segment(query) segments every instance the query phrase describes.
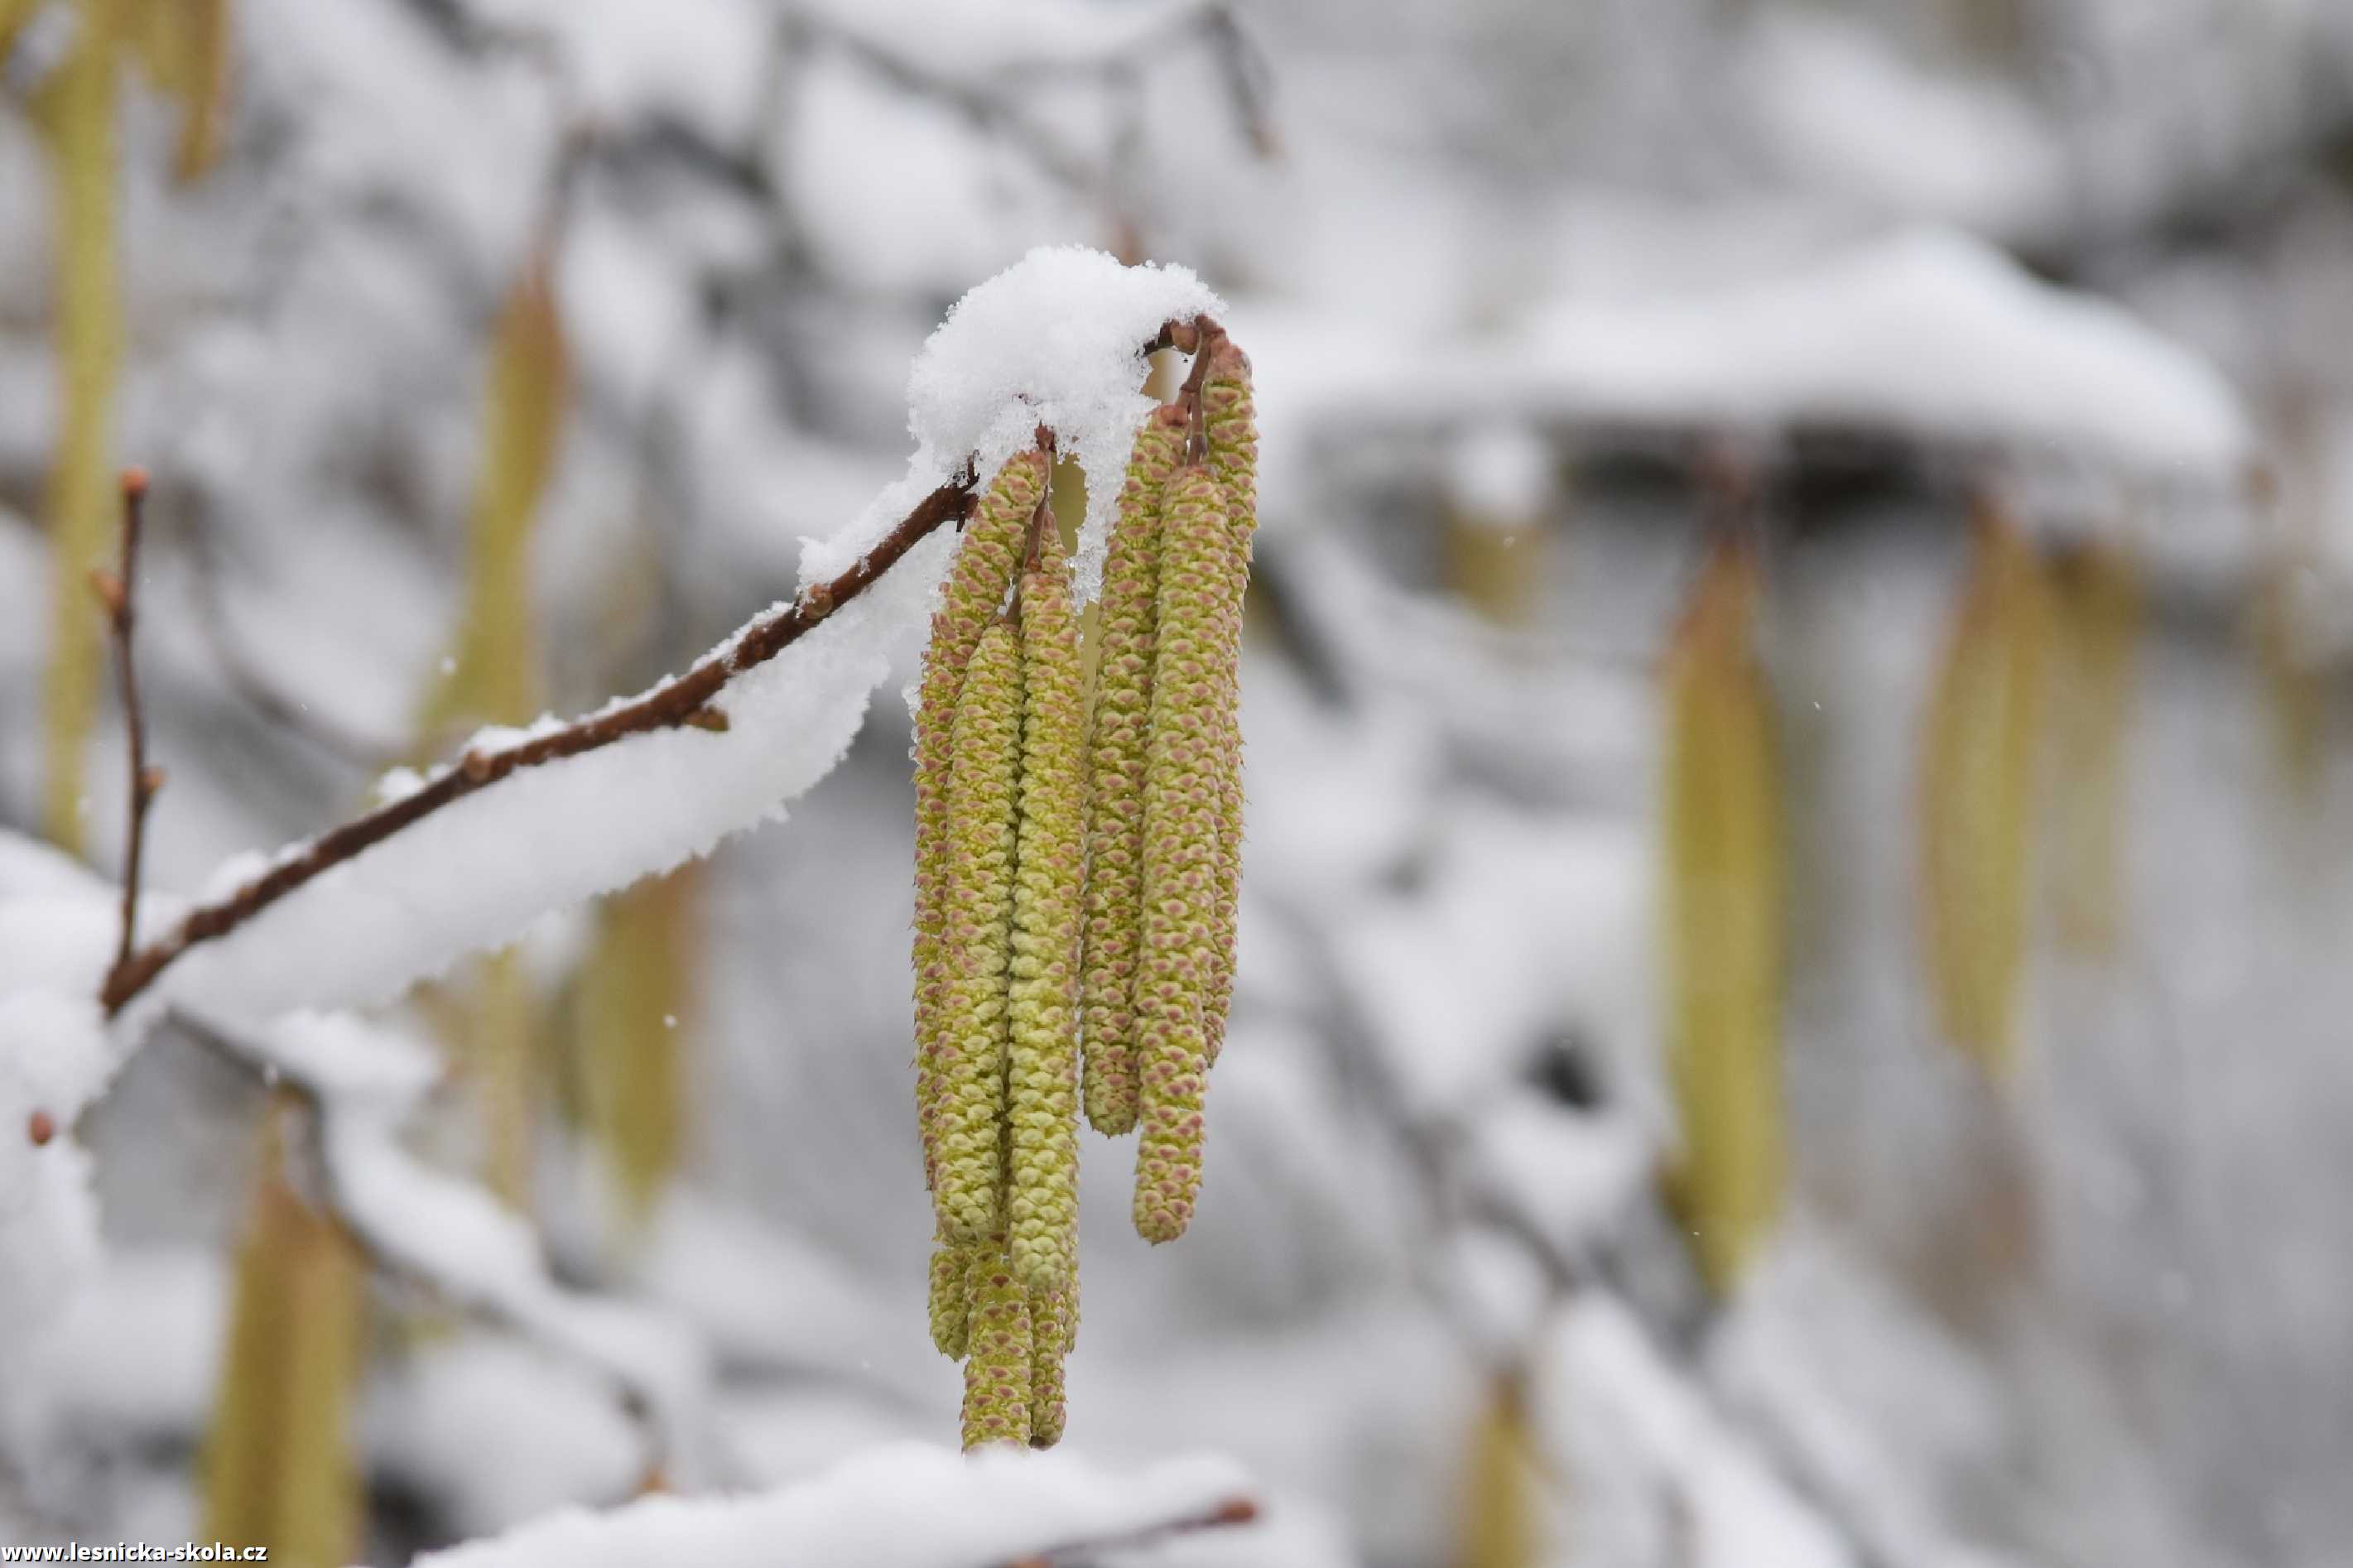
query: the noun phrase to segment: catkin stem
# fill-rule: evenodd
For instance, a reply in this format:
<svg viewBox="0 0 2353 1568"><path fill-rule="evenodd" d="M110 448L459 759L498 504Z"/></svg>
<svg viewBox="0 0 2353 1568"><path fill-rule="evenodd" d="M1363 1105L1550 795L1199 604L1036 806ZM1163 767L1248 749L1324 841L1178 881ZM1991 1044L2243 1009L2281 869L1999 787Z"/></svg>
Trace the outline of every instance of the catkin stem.
<svg viewBox="0 0 2353 1568"><path fill-rule="evenodd" d="M1012 584L1028 521L1044 485L1045 456L1034 450L1017 455L1000 469L965 533L947 579L924 656L915 738L915 1022L917 1095L927 1185L936 1186L941 1020L945 1010L948 976L943 942L947 802L953 722L969 661Z"/></svg>
<svg viewBox="0 0 2353 1568"><path fill-rule="evenodd" d="M1240 349L1221 334L1203 349L1208 360L1201 395L1208 467L1222 492L1231 541L1218 589L1223 646L1238 651L1256 522L1256 433L1250 363ZM1218 697L1218 715L1225 730L1213 789L1215 829L1211 841L1215 878L1214 933L1209 947L1209 975L1202 1018L1207 1059L1214 1063L1222 1045L1234 981L1243 822L1242 747L1239 723L1239 665L1237 660Z"/></svg>
<svg viewBox="0 0 2353 1568"><path fill-rule="evenodd" d="M1098 628L1098 671L1089 749L1087 868L1082 973L1085 1110L1091 1125L1112 1136L1132 1131L1137 1115L1135 1037L1132 1000L1142 928L1143 804L1155 635L1161 496L1185 439L1187 411L1173 404L1157 409L1137 434L1104 566Z"/></svg>
<svg viewBox="0 0 2353 1568"><path fill-rule="evenodd" d="M1154 1243L1175 1239L1188 1226L1200 1177L1207 1047L1203 1025L1216 939L1215 861L1219 782L1230 736L1221 704L1230 687L1233 652L1219 596L1232 547L1222 492L1206 468L1189 464L1173 474L1166 493L1149 758L1145 784L1143 855L1145 921L1136 990L1141 1128L1134 1208L1137 1231Z"/></svg>
<svg viewBox="0 0 2353 1568"><path fill-rule="evenodd" d="M1018 638L1011 624L1000 620L986 631L970 662L954 719L946 808L942 920L944 1003L936 1035L934 1201L944 1238L970 1244L987 1240L1001 1226L1008 1006L1022 695Z"/></svg>
<svg viewBox="0 0 2353 1568"><path fill-rule="evenodd" d="M1010 995L1008 1241L1015 1270L1031 1289L1053 1289L1068 1279L1076 1264L1078 1051L1076 999L1084 808L1082 658L1060 535L1050 521L1038 535L1034 567L1022 576L1018 595L1024 703Z"/></svg>

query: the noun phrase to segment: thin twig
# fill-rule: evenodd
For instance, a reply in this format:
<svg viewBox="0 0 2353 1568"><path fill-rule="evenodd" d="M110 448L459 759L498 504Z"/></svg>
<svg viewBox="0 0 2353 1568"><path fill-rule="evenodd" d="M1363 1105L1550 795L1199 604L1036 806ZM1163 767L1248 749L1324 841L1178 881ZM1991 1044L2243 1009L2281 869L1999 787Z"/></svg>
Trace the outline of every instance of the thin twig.
<svg viewBox="0 0 2353 1568"><path fill-rule="evenodd" d="M1255 1522L1261 1512L1257 1502L1248 1496L1238 1495L1224 1500L1208 1511L1148 1526L1119 1535L1060 1545L1003 1563L997 1568L1078 1568L1113 1552L1126 1552L1157 1544L1174 1537L1217 1529L1239 1527Z"/></svg>
<svg viewBox="0 0 2353 1568"><path fill-rule="evenodd" d="M128 782L126 846L122 883L121 932L109 983L133 960L146 821L154 796L163 784L163 773L146 763L145 727L134 658L136 569L149 480L144 468L129 468L121 476L122 515L118 571L114 575L94 570L91 583L106 609L115 652L120 698L127 733Z"/></svg>
<svg viewBox="0 0 2353 1568"><path fill-rule="evenodd" d="M773 659L839 607L862 593L920 541L950 520L961 521L970 506L971 479L961 476L937 488L871 551L836 579L807 588L793 603L754 622L733 646L626 704L547 732L523 744L492 752L469 750L450 767L419 789L330 831L226 898L191 910L171 931L131 954L110 973L100 998L110 1016L115 1015L191 946L226 935L287 895L422 819L516 773L604 748L631 736L682 727L714 728L707 715L712 701L736 678Z"/></svg>

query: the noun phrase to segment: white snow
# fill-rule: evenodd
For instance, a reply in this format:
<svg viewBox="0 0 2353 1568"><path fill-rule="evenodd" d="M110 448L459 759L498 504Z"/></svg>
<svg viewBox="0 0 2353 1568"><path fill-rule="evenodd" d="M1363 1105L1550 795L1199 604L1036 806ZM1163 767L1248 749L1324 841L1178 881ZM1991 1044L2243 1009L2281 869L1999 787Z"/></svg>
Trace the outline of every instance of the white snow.
<svg viewBox="0 0 2353 1568"><path fill-rule="evenodd" d="M868 1448L812 1480L763 1495L731 1499L649 1498L601 1515L573 1510L502 1536L423 1556L418 1568L635 1568L649 1563L693 1563L713 1568L782 1563L857 1563L862 1568L971 1568L1083 1542L1124 1537L1201 1517L1250 1494L1244 1476L1225 1461L1203 1458L1166 1461L1132 1474L1113 1474L1069 1451L984 1453L968 1458L926 1445L905 1443Z"/></svg>
<svg viewBox="0 0 2353 1568"><path fill-rule="evenodd" d="M549 1276L536 1234L522 1217L501 1206L485 1190L427 1165L402 1147L398 1133L439 1068L429 1050L386 1029L336 1014L292 1014L251 1037L231 1041L270 1071L307 1089L319 1108L327 1184L334 1205L384 1263L421 1279L458 1307L487 1313L603 1373L643 1402L659 1434L663 1458L682 1476L702 1473L714 1460L707 1451L704 1410L711 1371L702 1346L682 1326L652 1310L566 1289Z"/></svg>
<svg viewBox="0 0 2353 1568"><path fill-rule="evenodd" d="M1919 226L1743 278L1643 298L1562 296L1494 334L1395 341L1309 311L1241 316L1234 330L1251 348L1261 403L1284 408L1262 446L1262 505L1278 519L1311 487L1314 441L1402 424L1479 424L1495 420L1708 431L1766 443L1793 426L1827 425L1942 443L1982 445L2038 462L2107 464L2135 476L2235 488L2255 447L2249 409L2215 366L2107 300L2040 282L1998 248L1954 229Z"/></svg>
<svg viewBox="0 0 2353 1568"><path fill-rule="evenodd" d="M1545 1342L1536 1420L1565 1458L1579 1501L1577 1563L1686 1561L1700 1568L1845 1568L1854 1558L1812 1510L1790 1491L1685 1380L1665 1363L1641 1326L1622 1306L1596 1294L1566 1308Z"/></svg>
<svg viewBox="0 0 2353 1568"><path fill-rule="evenodd" d="M1092 478L1076 567L1078 592L1091 598L1134 431L1153 405L1142 391L1149 368L1142 350L1166 321L1222 312L1224 302L1185 267L1124 266L1107 253L1078 246L1033 249L1022 262L972 289L928 340L908 379L909 428L918 443L918 462L945 468L974 453L984 478L1030 443L1039 423L1054 429L1061 456L1076 459Z"/></svg>

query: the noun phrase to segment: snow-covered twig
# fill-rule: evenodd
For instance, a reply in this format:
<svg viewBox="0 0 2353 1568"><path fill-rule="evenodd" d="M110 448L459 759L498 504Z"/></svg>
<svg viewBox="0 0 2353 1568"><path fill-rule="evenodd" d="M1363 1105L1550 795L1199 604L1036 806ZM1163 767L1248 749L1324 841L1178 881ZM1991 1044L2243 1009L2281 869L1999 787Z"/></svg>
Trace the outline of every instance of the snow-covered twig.
<svg viewBox="0 0 2353 1568"><path fill-rule="evenodd" d="M866 554L835 579L810 586L793 602L753 622L744 634L687 671L628 702L540 734L520 744L493 751L473 748L423 786L321 836L224 899L192 909L168 933L129 955L109 976L101 999L110 1016L117 1013L192 946L224 936L290 893L444 806L487 788L519 771L580 755L637 734L684 727L724 729L726 718L711 704L735 677L764 665L867 588L918 542L951 519L960 522L970 504L969 475L939 486Z"/></svg>
<svg viewBox="0 0 2353 1568"><path fill-rule="evenodd" d="M651 1497L602 1514L574 1510L533 1522L506 1535L419 1558L420 1568L611 1568L649 1563L693 1563L721 1568L772 1563L857 1563L862 1568L978 1568L1039 1563L1072 1568L1092 1552L1153 1543L1188 1531L1247 1524L1259 1511L1243 1477L1226 1462L1203 1459L1173 1460L1134 1474L1111 1474L1068 1452L986 1451L968 1457L915 1443L865 1449L819 1477L773 1492L740 1498Z"/></svg>
<svg viewBox="0 0 2353 1568"><path fill-rule="evenodd" d="M1118 1534L1051 1547L1008 1562L1002 1568L1080 1568L1110 1553L1156 1546L1174 1537L1250 1524L1259 1519L1260 1508L1252 1499L1240 1495L1229 1498L1204 1512L1156 1522Z"/></svg>

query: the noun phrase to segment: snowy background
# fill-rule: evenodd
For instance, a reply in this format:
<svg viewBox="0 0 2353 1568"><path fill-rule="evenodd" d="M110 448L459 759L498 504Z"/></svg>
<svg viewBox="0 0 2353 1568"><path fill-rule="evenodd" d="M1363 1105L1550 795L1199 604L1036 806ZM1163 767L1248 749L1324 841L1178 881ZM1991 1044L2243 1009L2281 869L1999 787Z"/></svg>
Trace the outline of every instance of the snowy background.
<svg viewBox="0 0 2353 1568"><path fill-rule="evenodd" d="M452 1565L683 1562L1876 1568L2353 1564L2353 5L2292 0L0 0L0 1542L274 1540L273 1562L397 1563L464 1542ZM969 452L999 461L1045 398L1104 497L1138 411L1136 346L1211 296L1257 371L1263 516L1243 667L1250 801L1238 994L1192 1233L1155 1250L1127 1226L1130 1149L1088 1135L1069 1437L1054 1455L952 1458L960 1378L924 1331L927 1214L909 1067L910 682L944 535L727 700L729 731L670 731L491 790L184 962L111 1026L97 1010L124 845L124 732L84 571L109 559L114 467L152 471L138 635L150 758L169 773L149 825L143 932L448 761L649 686L860 552ZM1686 1138L1668 1057L1666 655L1726 512L1755 551L1782 859L1770 1120L1789 1152L1778 1215L1735 1289L1708 1290L1663 1182ZM2128 677L2044 704L2039 757L2105 756L2094 786L2035 774L2007 1071L1944 1037L1922 867L1941 794L1932 731L1990 510L2061 584L2086 559L2129 563ZM1168 270L1042 258L926 344L954 302L1038 247L1072 244Z"/></svg>

